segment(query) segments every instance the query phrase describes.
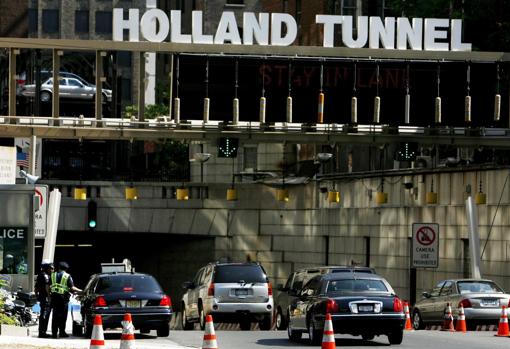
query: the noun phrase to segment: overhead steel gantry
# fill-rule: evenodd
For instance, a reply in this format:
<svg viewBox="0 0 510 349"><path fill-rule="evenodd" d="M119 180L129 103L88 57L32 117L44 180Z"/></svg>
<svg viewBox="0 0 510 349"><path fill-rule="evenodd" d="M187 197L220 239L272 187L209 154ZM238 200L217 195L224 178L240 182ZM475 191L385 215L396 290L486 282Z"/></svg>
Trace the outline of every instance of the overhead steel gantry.
<svg viewBox="0 0 510 349"><path fill-rule="evenodd" d="M360 125L275 123L270 125L257 122L240 122L233 124L225 122L193 120L181 121L172 120L171 115L153 120L145 120L144 113L145 53L154 52L161 54L194 54L230 57L259 57L281 59L307 59L339 61L450 62L480 62L493 63L510 61L510 54L502 52L446 52L401 50L334 48L291 46L286 47L270 46L216 45L139 42L126 42L79 40L0 38L0 47L9 49L9 85L8 116L0 116L0 136L5 137L29 137L34 136L47 139L81 139L144 140L168 138L195 141L213 140L219 137L237 137L244 141L254 142L337 143L381 143L415 141L413 142L470 146L510 147L510 130L493 128L475 129L443 127L429 128L408 126L388 127L377 125ZM59 109L59 88L52 89L52 116L16 116L16 57L21 49L32 49L51 50L53 54L53 81L57 87L61 56L66 51L91 51L96 53L96 81L95 118L61 117ZM103 118L101 98L101 86L104 81L102 59L109 51L129 51L139 56L137 105L139 111L137 120ZM171 67L170 79L174 73Z"/></svg>

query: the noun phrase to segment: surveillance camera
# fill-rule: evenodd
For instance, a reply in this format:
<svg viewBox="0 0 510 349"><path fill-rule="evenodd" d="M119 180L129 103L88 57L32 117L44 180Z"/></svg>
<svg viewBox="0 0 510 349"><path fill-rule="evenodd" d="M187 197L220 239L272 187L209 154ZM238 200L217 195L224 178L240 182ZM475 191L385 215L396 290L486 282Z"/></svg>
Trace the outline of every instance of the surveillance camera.
<svg viewBox="0 0 510 349"><path fill-rule="evenodd" d="M321 162L325 162L331 159L333 155L334 154L328 153L319 153L318 152L317 157Z"/></svg>
<svg viewBox="0 0 510 349"><path fill-rule="evenodd" d="M403 184L406 190L407 189L412 189L414 186L415 185L411 182L407 182L403 183Z"/></svg>
<svg viewBox="0 0 510 349"><path fill-rule="evenodd" d="M209 160L212 155L213 154L207 153L195 153L193 156L195 160L203 163Z"/></svg>
<svg viewBox="0 0 510 349"><path fill-rule="evenodd" d="M35 183L39 180L39 176L32 175L23 170L20 170L20 176L26 179L27 184L37 184Z"/></svg>

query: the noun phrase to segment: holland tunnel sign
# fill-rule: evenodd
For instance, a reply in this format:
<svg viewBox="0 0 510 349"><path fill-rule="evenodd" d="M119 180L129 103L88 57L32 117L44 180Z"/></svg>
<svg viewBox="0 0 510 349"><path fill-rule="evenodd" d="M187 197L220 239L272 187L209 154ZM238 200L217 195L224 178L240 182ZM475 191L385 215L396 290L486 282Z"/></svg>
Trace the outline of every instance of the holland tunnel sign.
<svg viewBox="0 0 510 349"><path fill-rule="evenodd" d="M162 42L168 40L174 43L219 44L288 46L294 43L298 34L298 25L294 17L286 13L261 13L257 14L250 12L243 13L242 28L241 32L234 12L227 11L222 14L214 35L203 33L203 11L192 11L192 33L183 33L181 28L182 20L181 10L170 10L170 16L160 9L150 9L141 16L139 9L129 9L127 18L124 17L124 9L116 7L113 11L113 41L124 41L124 31L128 32L129 41L146 40L152 42ZM405 50L450 51L471 51L472 44L462 42L462 19L415 18L411 19L405 18L386 17L384 21L379 17L358 16L356 25L358 35L354 35L354 20L353 16L326 15L318 14L315 23L323 27L323 47L334 47L336 26L341 26L341 40L344 46L350 48L394 49Z"/></svg>

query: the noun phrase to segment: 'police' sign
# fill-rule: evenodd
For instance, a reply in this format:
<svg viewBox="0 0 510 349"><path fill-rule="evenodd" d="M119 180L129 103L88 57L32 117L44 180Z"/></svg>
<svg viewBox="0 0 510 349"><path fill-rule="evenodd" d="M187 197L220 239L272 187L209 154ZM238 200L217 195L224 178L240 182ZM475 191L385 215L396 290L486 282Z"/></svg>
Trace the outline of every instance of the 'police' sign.
<svg viewBox="0 0 510 349"><path fill-rule="evenodd" d="M26 239L27 235L27 231L28 229L24 227L0 227L0 239L4 239L5 240L9 239L13 240L15 239L22 240Z"/></svg>
<svg viewBox="0 0 510 349"><path fill-rule="evenodd" d="M439 241L439 225L435 223L413 223L412 230L413 230L411 260L413 268L438 268Z"/></svg>

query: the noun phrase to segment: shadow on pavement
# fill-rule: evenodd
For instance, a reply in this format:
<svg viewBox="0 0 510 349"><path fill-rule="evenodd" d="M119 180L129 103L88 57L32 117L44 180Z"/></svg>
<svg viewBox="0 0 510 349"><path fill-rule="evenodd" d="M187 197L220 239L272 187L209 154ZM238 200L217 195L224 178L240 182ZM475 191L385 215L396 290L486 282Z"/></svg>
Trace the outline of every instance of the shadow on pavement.
<svg viewBox="0 0 510 349"><path fill-rule="evenodd" d="M389 343L383 343L375 341L367 341L362 339L348 338L336 338L336 346L355 346L372 347L389 346ZM294 347L296 343L284 338L277 339L260 339L255 343L266 346L290 347ZM308 342L305 338L298 342L301 344L308 344Z"/></svg>

